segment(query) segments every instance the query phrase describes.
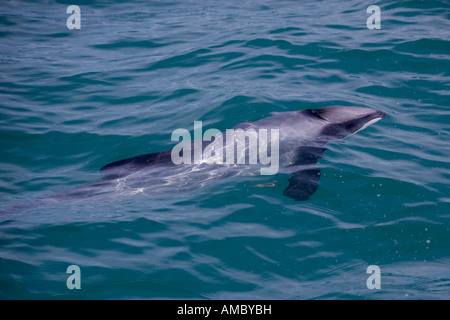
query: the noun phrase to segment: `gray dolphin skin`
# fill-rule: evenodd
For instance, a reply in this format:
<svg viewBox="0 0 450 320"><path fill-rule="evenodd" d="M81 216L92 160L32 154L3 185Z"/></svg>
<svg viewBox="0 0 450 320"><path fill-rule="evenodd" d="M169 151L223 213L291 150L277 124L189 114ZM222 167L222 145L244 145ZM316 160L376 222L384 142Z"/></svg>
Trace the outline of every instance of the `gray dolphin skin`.
<svg viewBox="0 0 450 320"><path fill-rule="evenodd" d="M368 108L349 106L332 106L320 108L288 112L274 112L271 116L255 122L248 122L237 125L234 129L269 129L279 129L279 173L290 175L288 187L284 191L284 195L296 201L308 200L317 190L320 176L320 169L315 165L326 149L325 145L330 142L344 138L361 130L386 116L384 112ZM25 204L17 205L5 212L16 212L54 203L101 195L112 195L114 199L139 194L154 196L158 194L170 196L177 192L189 191L196 187L202 187L221 178L233 176L254 176L260 174L261 164L219 164L215 163L187 164L174 164L171 157L171 150L141 155L111 163L101 168L100 172L105 174L103 178L95 182ZM208 144L202 141L202 149Z"/></svg>
<svg viewBox="0 0 450 320"><path fill-rule="evenodd" d="M271 116L255 122L237 125L235 129L279 129L279 159L280 173L291 174L289 185L285 191L284 195L297 201L303 201L309 199L317 189L320 175L320 169L313 166L326 150L324 146L329 142L344 138L361 130L386 116L384 112L368 108L349 106L333 106L321 108L289 112L275 112ZM196 185L202 185L214 179L240 175L258 175L261 165L196 164L187 164L175 165L171 158L171 150L141 155L111 163L102 168L101 172L105 173L105 177L94 186L103 188L108 184L127 186L136 192L148 190L150 186L152 191L166 192L170 190L189 190Z"/></svg>

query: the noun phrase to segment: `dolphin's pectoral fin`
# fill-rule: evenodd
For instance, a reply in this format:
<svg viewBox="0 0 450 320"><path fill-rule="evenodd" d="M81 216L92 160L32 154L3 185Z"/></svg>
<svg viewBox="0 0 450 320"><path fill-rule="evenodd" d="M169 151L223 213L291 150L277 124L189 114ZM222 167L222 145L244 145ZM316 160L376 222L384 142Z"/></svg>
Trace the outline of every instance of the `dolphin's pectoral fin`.
<svg viewBox="0 0 450 320"><path fill-rule="evenodd" d="M290 169L293 175L289 180L289 185L284 192L284 195L297 201L303 201L307 200L315 193L318 188L318 183L321 173L320 168L309 168L307 169L303 166L308 166L316 164L323 154L327 149L322 147L310 146L305 146L298 149L297 153L292 165L288 169Z"/></svg>
<svg viewBox="0 0 450 320"><path fill-rule="evenodd" d="M284 190L284 195L297 201L303 201L307 200L315 193L318 188L318 183L320 176L321 172L319 168L315 168L313 169L309 169L296 172L293 175L289 180L289 186Z"/></svg>

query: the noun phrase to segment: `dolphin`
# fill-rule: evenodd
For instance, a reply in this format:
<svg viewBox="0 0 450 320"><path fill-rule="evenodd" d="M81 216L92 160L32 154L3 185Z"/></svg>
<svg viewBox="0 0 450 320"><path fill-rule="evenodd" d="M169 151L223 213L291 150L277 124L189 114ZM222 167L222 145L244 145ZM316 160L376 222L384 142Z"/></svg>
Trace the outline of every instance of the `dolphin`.
<svg viewBox="0 0 450 320"><path fill-rule="evenodd" d="M279 140L278 144L280 173L290 175L288 187L284 191L284 195L296 201L306 201L317 191L320 174L320 170L316 164L326 150L325 145L333 141L339 140L360 131L383 118L387 115L382 111L369 108L353 106L330 106L320 108L286 112L274 112L270 116L255 122L246 122L236 125L235 129L278 129L279 135ZM164 193L169 194L176 192L192 190L196 185L200 187L215 180L232 176L245 176L258 175L261 164L224 164L211 163L206 160L199 164L176 164L172 161L171 150L166 150L160 152L145 154L113 162L103 166L99 171L105 175L100 180L41 200L40 204L48 204L64 200L77 199L110 193L124 195ZM23 207L30 208L35 207L37 203ZM202 142L202 148L206 148L206 143Z"/></svg>
<svg viewBox="0 0 450 320"><path fill-rule="evenodd" d="M287 173L291 174L288 187L284 190L284 195L296 201L306 201L317 191L320 174L320 169L314 166L326 150L325 145L330 142L344 138L363 129L385 117L385 112L364 107L348 106L331 106L321 108L287 112L274 112L270 116L255 122L246 122L233 127L237 129L279 129L279 164L282 169L279 173ZM200 164L183 165L175 165L171 158L171 149L160 152L140 155L110 163L100 169L105 175L98 187L113 181L136 187L148 185L148 183L136 183L136 176L139 182L146 176L147 181L151 181L153 189L159 187L164 190L176 186L178 191L184 189L188 190L196 184L203 184L216 178L237 175L257 175L260 165L242 165L210 164L207 160ZM207 144L203 143L203 149Z"/></svg>

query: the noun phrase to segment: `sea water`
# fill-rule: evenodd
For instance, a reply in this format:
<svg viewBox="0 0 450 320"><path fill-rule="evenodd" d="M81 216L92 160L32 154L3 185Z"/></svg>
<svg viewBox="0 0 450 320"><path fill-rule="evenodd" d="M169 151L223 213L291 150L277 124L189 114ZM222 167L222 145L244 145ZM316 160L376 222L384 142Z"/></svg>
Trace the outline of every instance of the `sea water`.
<svg viewBox="0 0 450 320"><path fill-rule="evenodd" d="M0 3L0 209L0 299L427 299L450 299L450 1L189 1L76 1L80 12L66 10L73 2L11 0ZM242 122L262 119L271 113L323 107L330 105L352 105L379 109L388 114L383 120L344 140L331 143L319 162L322 172L318 191L308 201L297 202L283 195L289 174L228 177L203 185L202 180L191 182L193 189L155 193L142 189L128 190L126 185L112 193L7 212L12 208L102 179L98 169L113 161L172 148L171 133L178 128L191 128L193 121L203 121L203 127L225 130ZM372 5L378 6L378 13L367 8ZM79 289L69 284L78 280Z"/></svg>

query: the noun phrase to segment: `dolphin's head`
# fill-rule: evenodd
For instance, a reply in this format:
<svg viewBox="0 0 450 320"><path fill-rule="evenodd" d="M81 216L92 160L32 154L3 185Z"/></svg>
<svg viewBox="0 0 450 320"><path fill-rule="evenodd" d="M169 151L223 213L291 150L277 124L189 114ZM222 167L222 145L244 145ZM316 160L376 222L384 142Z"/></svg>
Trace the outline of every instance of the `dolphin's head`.
<svg viewBox="0 0 450 320"><path fill-rule="evenodd" d="M310 111L314 117L317 117L327 122L322 131L321 134L330 138L340 139L362 130L383 118L386 114L382 111L363 107L345 106L330 106L332 107L327 107L315 109L311 109Z"/></svg>

